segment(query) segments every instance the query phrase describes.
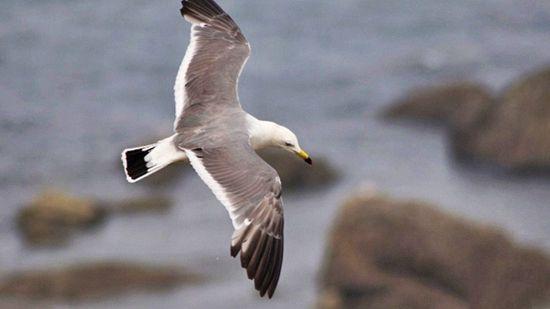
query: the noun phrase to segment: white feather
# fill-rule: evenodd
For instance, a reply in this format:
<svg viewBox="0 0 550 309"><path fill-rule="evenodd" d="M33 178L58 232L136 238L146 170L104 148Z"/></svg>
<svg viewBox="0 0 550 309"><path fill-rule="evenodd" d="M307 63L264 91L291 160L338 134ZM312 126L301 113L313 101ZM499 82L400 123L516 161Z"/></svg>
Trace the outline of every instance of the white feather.
<svg viewBox="0 0 550 309"><path fill-rule="evenodd" d="M186 150L187 157L188 157L192 166L205 184L209 187L216 197L222 204L227 210L232 221L233 227L237 230L243 226L237 222L236 217L234 213L234 207L229 199L225 190L212 176L206 169L202 163L201 159L196 156L192 151Z"/></svg>
<svg viewBox="0 0 550 309"><path fill-rule="evenodd" d="M174 139L176 135L171 136L158 142L153 150L148 154L144 158L147 163L147 168L154 168L158 166L162 166L163 167L171 163L177 161L186 159L186 154L175 146Z"/></svg>
<svg viewBox="0 0 550 309"><path fill-rule="evenodd" d="M179 118L181 114L184 109L187 96L185 86L187 82L187 72L189 68L191 62L196 53L197 49L197 42L196 35L198 27L201 27L201 25L193 25L191 29L190 42L177 74L176 81L174 87L174 95L176 104L175 107L175 116L174 129L176 126Z"/></svg>

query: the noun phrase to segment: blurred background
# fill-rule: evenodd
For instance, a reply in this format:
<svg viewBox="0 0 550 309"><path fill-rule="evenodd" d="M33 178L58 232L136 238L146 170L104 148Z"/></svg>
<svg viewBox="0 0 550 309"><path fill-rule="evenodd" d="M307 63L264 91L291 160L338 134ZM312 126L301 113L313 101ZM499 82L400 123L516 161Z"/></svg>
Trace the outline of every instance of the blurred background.
<svg viewBox="0 0 550 309"><path fill-rule="evenodd" d="M141 184L127 184L119 158L122 149L149 143L170 134L174 116L173 83L188 42L189 26L179 15L180 1L103 0L89 1L45 0L1 0L0 11L0 307L5 308L417 308L550 308L550 93L550 2L542 0L303 1L218 0L219 4L235 19L252 45L252 55L240 80L240 99L245 109L259 118L279 122L291 128L317 163L312 170L282 153L264 153L282 175L285 192L285 256L279 288L272 300L259 298L238 262L228 255L232 227L225 210L192 170L180 164Z"/></svg>

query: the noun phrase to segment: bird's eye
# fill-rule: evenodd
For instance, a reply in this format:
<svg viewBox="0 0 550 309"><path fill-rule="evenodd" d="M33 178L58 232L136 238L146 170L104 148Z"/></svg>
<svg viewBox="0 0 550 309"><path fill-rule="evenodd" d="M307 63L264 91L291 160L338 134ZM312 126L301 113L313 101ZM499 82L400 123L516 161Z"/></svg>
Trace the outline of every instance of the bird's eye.
<svg viewBox="0 0 550 309"><path fill-rule="evenodd" d="M293 147L293 144L288 142L285 142L285 146L289 147Z"/></svg>

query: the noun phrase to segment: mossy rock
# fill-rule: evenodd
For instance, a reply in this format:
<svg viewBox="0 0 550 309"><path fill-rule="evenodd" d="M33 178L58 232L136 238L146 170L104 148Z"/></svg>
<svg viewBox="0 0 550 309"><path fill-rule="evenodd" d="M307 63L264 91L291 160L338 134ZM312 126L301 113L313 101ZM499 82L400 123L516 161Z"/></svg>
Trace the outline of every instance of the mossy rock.
<svg viewBox="0 0 550 309"><path fill-rule="evenodd" d="M12 273L0 279L0 295L4 297L37 300L76 301L105 298L136 291L161 291L174 288L182 284L192 284L202 281L197 275L187 273L176 267L156 266L124 262L114 262L108 261L68 266L69 267L41 270L34 270Z"/></svg>
<svg viewBox="0 0 550 309"><path fill-rule="evenodd" d="M114 213L120 214L162 212L166 211L172 206L172 202L169 198L159 195L141 197L116 201L103 201L77 197L55 190L49 190L39 194L33 201L21 208L17 216L17 226L22 238L31 246L57 246L66 245L74 234L91 229L103 223L108 216Z"/></svg>
<svg viewBox="0 0 550 309"><path fill-rule="evenodd" d="M66 242L75 229L84 229L96 226L104 220L105 216L105 210L99 207L92 201L88 199L71 196L62 192L50 190L42 193L30 203L20 210L17 219L17 225L22 235L28 243L35 245L49 245L62 244Z"/></svg>

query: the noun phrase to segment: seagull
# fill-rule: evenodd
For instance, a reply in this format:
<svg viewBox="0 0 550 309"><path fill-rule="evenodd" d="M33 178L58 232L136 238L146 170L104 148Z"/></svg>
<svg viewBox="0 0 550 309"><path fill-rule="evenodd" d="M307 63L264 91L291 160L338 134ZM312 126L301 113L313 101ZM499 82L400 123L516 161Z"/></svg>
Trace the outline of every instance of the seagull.
<svg viewBox="0 0 550 309"><path fill-rule="evenodd" d="M213 0L183 0L181 14L191 25L190 42L178 72L174 88L176 117L173 135L154 144L126 149L121 154L127 181L134 183L160 170L177 161L188 161L203 181L228 211L234 230L231 240L230 253L233 258L240 254L241 266L246 269L248 278L252 280L261 297L267 294L271 299L278 285L283 259L283 232L284 226L282 192L282 184L277 172L257 155L256 150L268 147L278 147L296 155L311 165L311 157L300 147L297 137L291 130L274 122L259 120L243 110L238 97L238 80L251 51L249 43L234 20Z"/></svg>

